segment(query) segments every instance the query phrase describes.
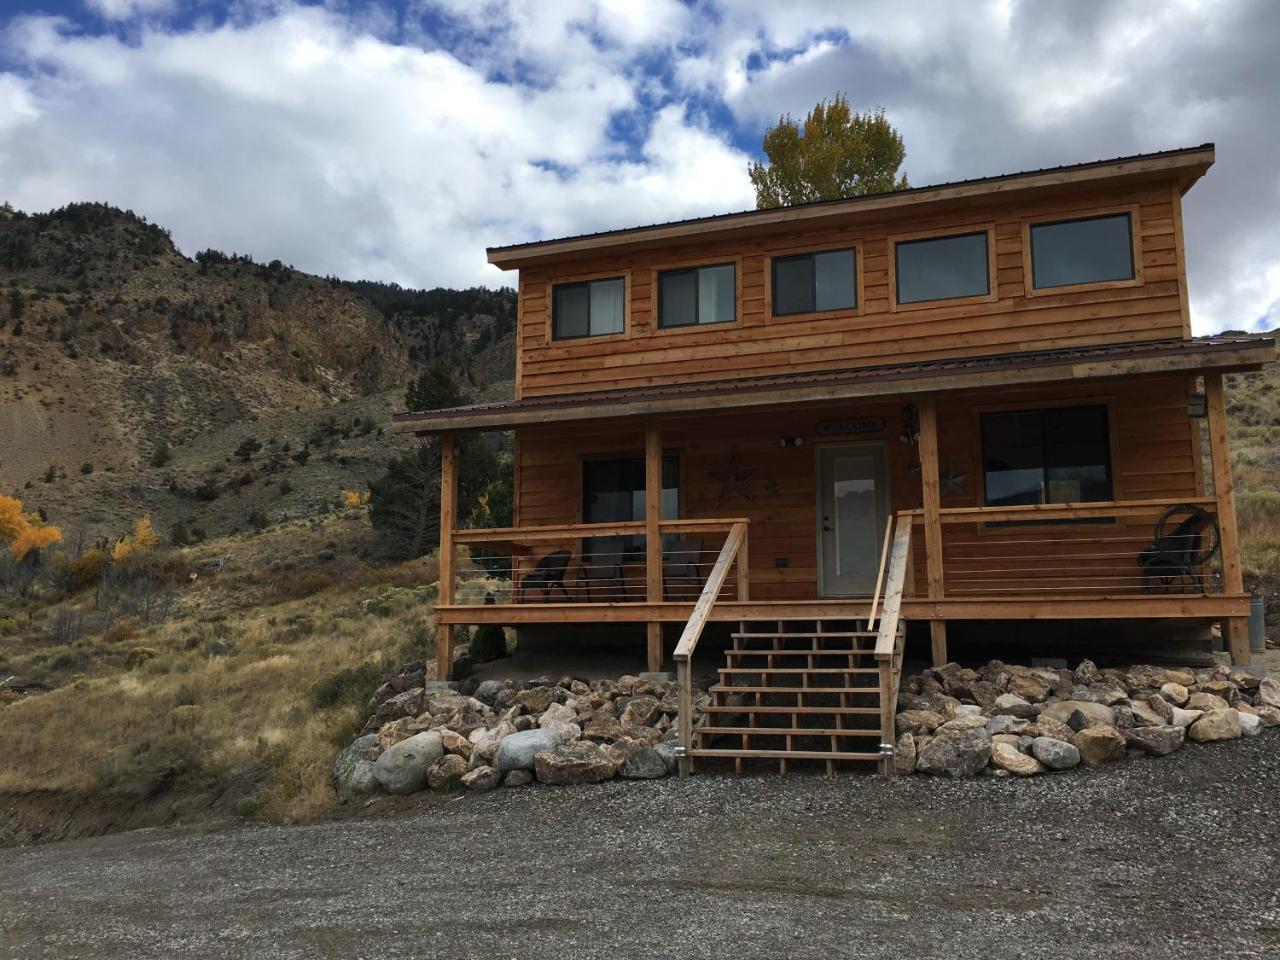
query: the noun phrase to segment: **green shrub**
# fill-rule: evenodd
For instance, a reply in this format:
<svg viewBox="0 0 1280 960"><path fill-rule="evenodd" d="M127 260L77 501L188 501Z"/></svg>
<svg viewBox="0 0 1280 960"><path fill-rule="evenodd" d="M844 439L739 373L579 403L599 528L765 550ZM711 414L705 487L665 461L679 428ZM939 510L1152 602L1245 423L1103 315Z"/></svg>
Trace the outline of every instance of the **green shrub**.
<svg viewBox="0 0 1280 960"><path fill-rule="evenodd" d="M323 678L308 689L306 698L313 708L326 709L350 705L364 706L390 671L388 664L376 662L367 662L356 667L347 669Z"/></svg>
<svg viewBox="0 0 1280 960"><path fill-rule="evenodd" d="M486 662L506 657L508 653L505 632L502 627L491 624L480 625L471 640L469 646L470 655L475 662Z"/></svg>

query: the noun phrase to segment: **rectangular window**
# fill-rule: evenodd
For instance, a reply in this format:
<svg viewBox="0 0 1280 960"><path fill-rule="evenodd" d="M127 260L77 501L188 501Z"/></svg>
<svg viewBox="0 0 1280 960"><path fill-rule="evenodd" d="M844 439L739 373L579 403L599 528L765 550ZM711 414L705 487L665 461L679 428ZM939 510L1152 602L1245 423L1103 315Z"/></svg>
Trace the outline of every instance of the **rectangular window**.
<svg viewBox="0 0 1280 960"><path fill-rule="evenodd" d="M988 256L988 235L986 231L959 235L898 242L895 246L895 263L897 286L897 303L903 304L986 295L990 293L990 280Z"/></svg>
<svg viewBox="0 0 1280 960"><path fill-rule="evenodd" d="M856 263L854 249L845 249L773 259L773 315L778 316L854 308L856 304Z"/></svg>
<svg viewBox="0 0 1280 960"><path fill-rule="evenodd" d="M553 339L562 340L622 333L624 328L625 281L619 277L578 283L558 284L553 287Z"/></svg>
<svg viewBox="0 0 1280 960"><path fill-rule="evenodd" d="M1135 278L1131 215L1126 213L1034 225L1030 229L1033 288L1038 289L1103 282L1131 280Z"/></svg>
<svg viewBox="0 0 1280 960"><path fill-rule="evenodd" d="M732 322L735 318L736 285L734 264L726 264L699 268L665 271L659 274L659 326L665 328Z"/></svg>
<svg viewBox="0 0 1280 960"><path fill-rule="evenodd" d="M582 488L582 515L584 523L598 523L643 520L645 513L645 473L643 457L613 459L589 460L583 461ZM604 554L617 554L617 560L643 554L644 536L587 538L583 545L583 555L604 560L611 559ZM661 515L663 519L677 519L679 515L679 459L674 456L663 457L662 476Z"/></svg>
<svg viewBox="0 0 1280 960"><path fill-rule="evenodd" d="M1107 411L1105 404L1029 411L983 414L981 422L985 499L988 506L1109 501L1113 498Z"/></svg>

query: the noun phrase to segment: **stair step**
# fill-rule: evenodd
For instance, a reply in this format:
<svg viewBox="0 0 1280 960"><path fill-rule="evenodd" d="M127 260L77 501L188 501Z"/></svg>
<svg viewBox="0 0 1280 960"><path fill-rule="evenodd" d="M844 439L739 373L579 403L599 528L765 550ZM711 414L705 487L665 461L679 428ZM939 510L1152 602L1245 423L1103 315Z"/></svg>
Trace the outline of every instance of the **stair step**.
<svg viewBox="0 0 1280 960"><path fill-rule="evenodd" d="M876 651L874 647L828 648L809 647L779 649L761 648L744 649L738 648L725 650L726 656L802 656L807 655L830 656L871 655Z"/></svg>
<svg viewBox="0 0 1280 960"><path fill-rule="evenodd" d="M826 694L831 695L844 693L849 694L879 694L880 690L879 686L873 687L782 687L760 686L739 686L716 684L709 689L711 693L723 692L728 693L778 693Z"/></svg>
<svg viewBox="0 0 1280 960"><path fill-rule="evenodd" d="M883 757L877 752L841 752L783 750L724 749L708 748L693 748L688 751L688 755L695 758L745 758L836 760L853 760L880 761Z"/></svg>
<svg viewBox="0 0 1280 960"><path fill-rule="evenodd" d="M816 639L820 638L829 639L852 639L866 637L874 637L879 634L875 631L867 631L824 632L818 631L799 631L791 633L783 632L735 632L730 635L736 639L749 639L753 638L762 639Z"/></svg>
<svg viewBox="0 0 1280 960"><path fill-rule="evenodd" d="M790 675L811 674L832 675L855 674L877 674L881 671L876 667L824 668L779 668L751 666L718 668L720 675L762 675L775 674Z"/></svg>
<svg viewBox="0 0 1280 960"><path fill-rule="evenodd" d="M880 707L830 707L805 705L801 706L773 706L769 705L747 706L734 706L719 704L712 704L701 709L703 713L741 714L745 713L760 714L790 714L795 715L818 714L865 715L879 716L881 712Z"/></svg>
<svg viewBox="0 0 1280 960"><path fill-rule="evenodd" d="M701 726L694 731L696 735L723 735L777 736L854 737L881 737L881 729L849 729L790 727L749 727L733 726L725 727Z"/></svg>

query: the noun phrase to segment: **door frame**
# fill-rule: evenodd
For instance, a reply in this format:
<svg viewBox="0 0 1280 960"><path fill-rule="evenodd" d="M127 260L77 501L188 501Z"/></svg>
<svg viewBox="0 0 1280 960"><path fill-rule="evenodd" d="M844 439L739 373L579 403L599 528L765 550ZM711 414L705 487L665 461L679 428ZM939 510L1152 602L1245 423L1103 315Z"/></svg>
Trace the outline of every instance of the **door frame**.
<svg viewBox="0 0 1280 960"><path fill-rule="evenodd" d="M823 486L822 457L824 451L836 448L878 448L881 452L881 477L876 479L883 482L885 511L883 520L886 524L893 508L892 493L890 486L890 476L889 447L884 439L833 441L815 444L814 465L814 519L816 558L816 593L819 598L836 598L859 597L865 594L832 593L827 591L823 537L822 509L823 505ZM880 555L880 544L876 543L876 557Z"/></svg>

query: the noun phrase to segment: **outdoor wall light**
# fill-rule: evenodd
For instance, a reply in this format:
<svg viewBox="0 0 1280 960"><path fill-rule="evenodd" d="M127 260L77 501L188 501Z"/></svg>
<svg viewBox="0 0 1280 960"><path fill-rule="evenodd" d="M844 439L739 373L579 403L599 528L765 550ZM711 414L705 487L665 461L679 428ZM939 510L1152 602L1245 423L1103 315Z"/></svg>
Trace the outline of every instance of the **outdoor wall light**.
<svg viewBox="0 0 1280 960"><path fill-rule="evenodd" d="M803 437L796 436L798 437L783 437L779 438L779 446L783 448L794 447L798 448L802 446L804 442Z"/></svg>

